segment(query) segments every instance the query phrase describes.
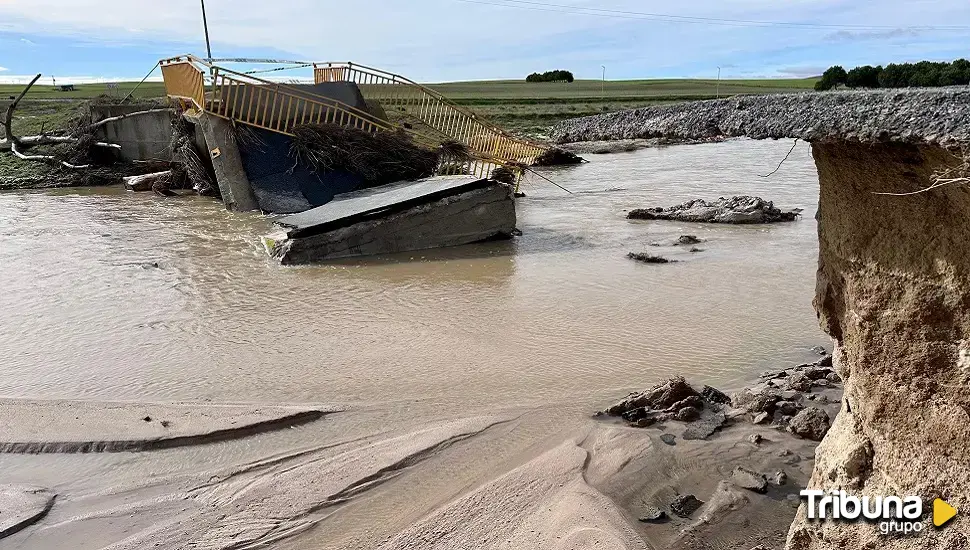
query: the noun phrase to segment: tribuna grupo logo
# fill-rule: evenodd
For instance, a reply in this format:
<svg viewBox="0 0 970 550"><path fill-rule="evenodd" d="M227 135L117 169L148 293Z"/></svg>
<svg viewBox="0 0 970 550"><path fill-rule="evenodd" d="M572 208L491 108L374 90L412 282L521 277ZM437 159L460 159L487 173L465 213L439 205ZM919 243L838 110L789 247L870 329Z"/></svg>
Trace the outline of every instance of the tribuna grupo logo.
<svg viewBox="0 0 970 550"><path fill-rule="evenodd" d="M819 490L804 490L799 493L807 502L807 517L811 520L835 520L852 521L863 520L873 523L878 523L880 532L884 534L895 533L909 534L922 532L924 525L922 521L924 511L922 498L915 496L865 496L859 497L848 494L843 490L826 492ZM958 510L941 499L935 499L933 503L933 522L935 526L941 527L954 518Z"/></svg>

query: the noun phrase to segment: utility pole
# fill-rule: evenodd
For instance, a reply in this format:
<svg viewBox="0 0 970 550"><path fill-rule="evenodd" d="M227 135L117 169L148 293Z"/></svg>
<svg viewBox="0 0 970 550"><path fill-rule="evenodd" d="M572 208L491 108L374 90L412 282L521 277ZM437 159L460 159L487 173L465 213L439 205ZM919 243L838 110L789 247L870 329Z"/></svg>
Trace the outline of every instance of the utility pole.
<svg viewBox="0 0 970 550"><path fill-rule="evenodd" d="M719 98L719 86L721 74L721 68L722 67L718 66L718 70L716 88L716 96L718 100Z"/></svg>
<svg viewBox="0 0 970 550"><path fill-rule="evenodd" d="M202 17L204 29L207 52L207 61L211 64L212 55L211 46L209 37L209 33L207 24L207 20L205 7L204 0L200 0L201 4L202 12Z"/></svg>
<svg viewBox="0 0 970 550"><path fill-rule="evenodd" d="M605 99L605 83L606 69L605 65L602 66L601 96Z"/></svg>

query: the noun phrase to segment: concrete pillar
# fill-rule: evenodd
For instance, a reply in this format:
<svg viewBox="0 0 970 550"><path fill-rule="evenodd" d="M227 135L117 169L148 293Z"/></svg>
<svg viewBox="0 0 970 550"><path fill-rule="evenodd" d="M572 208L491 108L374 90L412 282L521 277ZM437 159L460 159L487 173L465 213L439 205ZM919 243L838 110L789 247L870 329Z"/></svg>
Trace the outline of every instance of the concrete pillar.
<svg viewBox="0 0 970 550"><path fill-rule="evenodd" d="M227 209L234 211L246 211L259 210L259 206L243 166L239 150L234 141L230 138L232 129L230 122L225 119L202 113L197 120L203 131L208 151L212 164L221 196Z"/></svg>

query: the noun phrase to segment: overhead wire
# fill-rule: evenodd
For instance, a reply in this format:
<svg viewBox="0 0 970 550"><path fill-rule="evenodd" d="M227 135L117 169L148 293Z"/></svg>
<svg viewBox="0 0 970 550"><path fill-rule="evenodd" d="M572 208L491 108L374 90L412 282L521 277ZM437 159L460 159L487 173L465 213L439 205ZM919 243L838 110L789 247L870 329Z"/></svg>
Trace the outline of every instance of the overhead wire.
<svg viewBox="0 0 970 550"><path fill-rule="evenodd" d="M928 25L904 26L866 25L780 21L772 21L691 16L588 7L527 0L454 0L463 3L550 12L627 19L642 19L695 24L704 24L751 27L789 27L814 29L877 31L885 31L901 29L908 30L959 31L970 30L970 25Z"/></svg>

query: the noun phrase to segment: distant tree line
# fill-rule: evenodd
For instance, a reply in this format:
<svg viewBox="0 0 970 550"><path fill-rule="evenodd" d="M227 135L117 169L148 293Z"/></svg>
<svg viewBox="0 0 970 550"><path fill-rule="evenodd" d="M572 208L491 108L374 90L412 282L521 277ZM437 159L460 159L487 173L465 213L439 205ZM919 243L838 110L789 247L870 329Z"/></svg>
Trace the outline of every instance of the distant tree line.
<svg viewBox="0 0 970 550"><path fill-rule="evenodd" d="M842 66L832 66L824 72L820 81L816 83L815 89L820 91L829 90L838 86L853 88L889 88L912 87L932 87L970 84L970 62L966 59L957 59L951 63L923 61L916 63L890 64L886 66L860 66L847 71Z"/></svg>
<svg viewBox="0 0 970 550"><path fill-rule="evenodd" d="M574 76L570 71L562 70L554 70L541 73L533 73L528 76L526 80L528 82L563 82L572 83L574 80Z"/></svg>

